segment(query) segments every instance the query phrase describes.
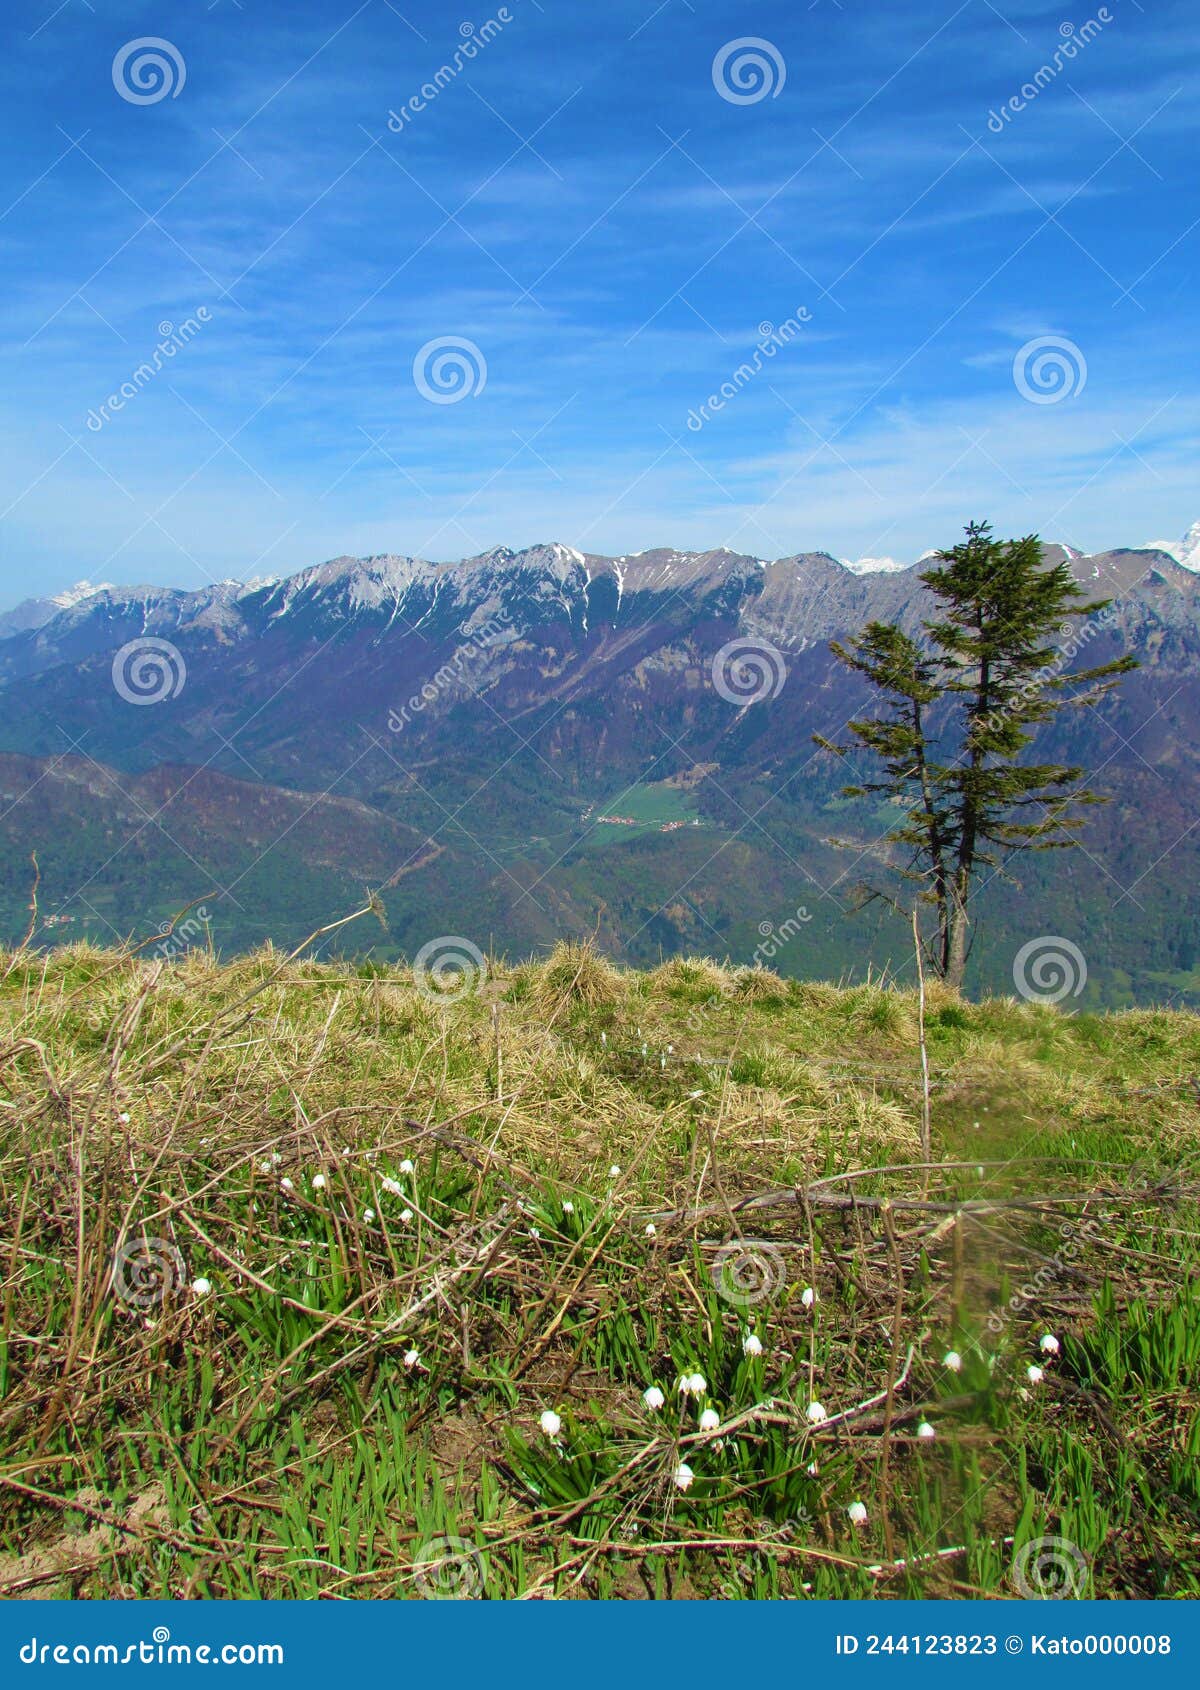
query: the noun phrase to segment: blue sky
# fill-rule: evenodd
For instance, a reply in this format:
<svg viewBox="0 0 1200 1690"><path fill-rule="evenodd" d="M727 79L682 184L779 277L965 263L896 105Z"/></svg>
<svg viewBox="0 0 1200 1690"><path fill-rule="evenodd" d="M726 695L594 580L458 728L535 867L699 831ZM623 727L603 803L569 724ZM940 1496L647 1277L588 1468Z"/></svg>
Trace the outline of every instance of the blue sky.
<svg viewBox="0 0 1200 1690"><path fill-rule="evenodd" d="M1200 514L1196 176L1200 23L1183 0L1044 6L1029 0L610 1L603 6L522 0L460 8L409 0L10 0L4 19L0 237L4 250L0 603L88 577L179 584L288 571L336 554L393 551L442 558L554 538L596 551L725 545L763 557L810 549L911 559L977 516L1088 548L1176 536ZM431 341L466 340L479 350L487 381L457 403L431 403L414 378L414 360ZM129 42L168 41L174 94L137 103L118 90L114 61ZM1013 361L1036 340L1061 350L1061 399L1037 403L1021 392ZM154 353L164 324L200 326L117 413L100 408ZM746 37L757 39L766 82L736 80L745 48L731 48L724 92L714 60ZM801 328L753 367L765 324ZM1007 106L1043 65L1053 70L1020 111ZM467 24L488 41L453 64ZM728 381L733 397L709 415L704 402ZM404 108L447 65L434 97Z"/></svg>

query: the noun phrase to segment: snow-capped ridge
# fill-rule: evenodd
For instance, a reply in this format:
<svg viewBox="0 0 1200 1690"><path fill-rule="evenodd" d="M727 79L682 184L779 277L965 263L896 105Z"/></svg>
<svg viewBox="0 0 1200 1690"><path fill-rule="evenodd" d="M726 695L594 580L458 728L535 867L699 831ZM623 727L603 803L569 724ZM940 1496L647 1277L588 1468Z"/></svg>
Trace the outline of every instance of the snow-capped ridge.
<svg viewBox="0 0 1200 1690"><path fill-rule="evenodd" d="M1139 549L1159 551L1170 557L1181 566L1193 572L1200 573L1200 520L1193 523L1181 539L1176 542L1159 540L1148 542Z"/></svg>

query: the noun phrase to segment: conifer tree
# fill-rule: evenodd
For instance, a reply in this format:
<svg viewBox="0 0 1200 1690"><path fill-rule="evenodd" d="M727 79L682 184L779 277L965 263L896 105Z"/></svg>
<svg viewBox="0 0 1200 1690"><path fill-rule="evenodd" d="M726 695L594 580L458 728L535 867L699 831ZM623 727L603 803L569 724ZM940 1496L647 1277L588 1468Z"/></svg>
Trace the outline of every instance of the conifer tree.
<svg viewBox="0 0 1200 1690"><path fill-rule="evenodd" d="M885 838L910 850L903 874L921 885L921 901L933 907L936 932L927 944L934 968L950 985L961 989L967 961L971 893L976 874L1012 851L1059 849L1077 845L1086 807L1106 800L1079 784L1081 768L1022 759L1036 732L1065 708L1094 703L1137 664L1127 655L1093 667L1069 670L1067 655L1099 632L1109 600L1086 602L1066 563L1047 564L1037 536L998 542L987 523L970 523L963 541L943 553L919 577L935 597L936 617L923 623L924 641L918 641L893 624L873 622L847 644L832 642L839 661L867 678L880 694L880 713L850 721L851 743L836 745L818 735L818 743L841 756L863 748L878 760L880 776L843 789L846 796L887 795L902 813ZM1089 619L1077 634L1069 619Z"/></svg>

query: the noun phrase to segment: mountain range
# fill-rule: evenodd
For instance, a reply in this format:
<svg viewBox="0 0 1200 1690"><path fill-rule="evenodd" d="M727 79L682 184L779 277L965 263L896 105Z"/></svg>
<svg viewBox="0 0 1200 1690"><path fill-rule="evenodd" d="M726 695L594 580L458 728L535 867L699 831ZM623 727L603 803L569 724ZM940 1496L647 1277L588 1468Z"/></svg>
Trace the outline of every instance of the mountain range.
<svg viewBox="0 0 1200 1690"><path fill-rule="evenodd" d="M151 937L182 905L201 899L214 943L227 953L268 938L290 945L380 888L387 923L343 930L343 946L389 960L446 934L517 955L583 933L633 963L685 951L764 961L790 976L836 977L910 965L904 926L878 901L862 905L856 887L889 878L883 835L894 812L841 797L848 772L813 746L869 705L859 682L832 659L828 642L880 617L917 630L930 607L919 566L809 552L769 561L731 552L658 549L609 558L555 543L441 563L405 556L341 557L278 579L221 582L200 590L80 584L0 615L0 938L25 931L36 850L38 939ZM1112 802L1091 813L1082 851L1022 857L984 889L970 974L974 989L1012 990L1013 956L1030 938L1066 937L1088 960L1079 1003L1200 1002L1200 921L1189 893L1200 865L1200 523L1179 542L1085 554L1047 546L1112 613L1067 636L1067 668L1131 650L1142 666L1101 705L1061 717L1036 751L1080 765Z"/></svg>

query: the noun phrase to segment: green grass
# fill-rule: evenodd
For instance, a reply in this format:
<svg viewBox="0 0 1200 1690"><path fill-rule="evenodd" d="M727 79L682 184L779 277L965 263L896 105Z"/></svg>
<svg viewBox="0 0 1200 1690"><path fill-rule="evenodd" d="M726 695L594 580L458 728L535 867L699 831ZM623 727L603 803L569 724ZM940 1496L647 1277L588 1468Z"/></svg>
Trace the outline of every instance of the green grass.
<svg viewBox="0 0 1200 1690"><path fill-rule="evenodd" d="M615 794L610 800L596 805L591 820L601 816L616 815L630 819L639 825L631 826L614 823L596 823L590 837L597 843L608 843L654 831L667 822L691 822L699 813L692 793L665 782L634 785Z"/></svg>
<svg viewBox="0 0 1200 1690"><path fill-rule="evenodd" d="M1061 1538L1079 1595L1183 1597L1200 1595L1200 1298L1196 1295L1199 1020L1183 1013L1072 1016L1008 999L972 1004L931 987L927 1016L936 1169L921 1171L916 995L869 985L842 991L680 958L646 975L617 971L582 946L515 968L498 964L461 999L426 995L404 969L351 972L261 953L222 965L196 950L170 966L77 946L0 956L0 1295L0 1595L286 1597L887 1597L1019 1594L1018 1567ZM704 1393L680 1395L676 1382L697 1373Z"/></svg>

